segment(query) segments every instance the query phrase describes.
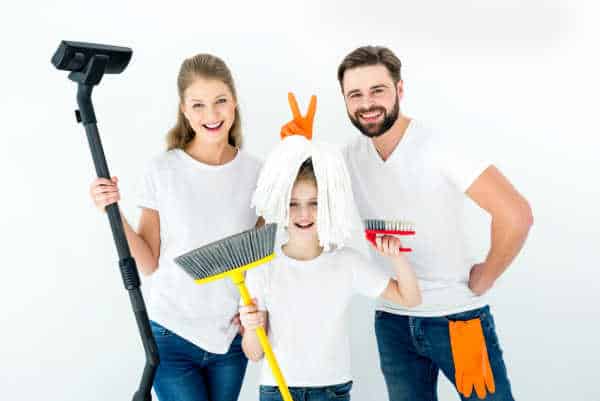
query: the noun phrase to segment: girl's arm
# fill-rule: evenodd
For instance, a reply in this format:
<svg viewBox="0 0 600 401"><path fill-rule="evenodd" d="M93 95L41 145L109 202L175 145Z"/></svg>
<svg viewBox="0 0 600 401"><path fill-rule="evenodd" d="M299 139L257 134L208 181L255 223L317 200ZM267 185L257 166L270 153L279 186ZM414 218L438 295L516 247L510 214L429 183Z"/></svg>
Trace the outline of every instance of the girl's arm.
<svg viewBox="0 0 600 401"><path fill-rule="evenodd" d="M243 306L239 308L240 316L240 320L244 329L242 343L242 348L247 358L252 361L256 362L263 358L264 353L255 330L257 327L264 327L266 332L267 312L265 311L259 311L255 303L247 306Z"/></svg>
<svg viewBox="0 0 600 401"><path fill-rule="evenodd" d="M376 238L377 247L371 244L380 254L389 258L392 262L395 273L395 279L390 279L389 283L381 295L382 298L407 307L414 307L422 303L421 294L416 276L405 255L399 251L402 242L397 237L385 235L386 236Z"/></svg>
<svg viewBox="0 0 600 401"><path fill-rule="evenodd" d="M158 269L158 261L160 250L160 222L159 213L155 210L143 207L137 233L130 225L122 213L121 216L125 233L132 255L135 259L140 270L144 275L149 275ZM90 194L97 208L104 212L105 207L120 200L120 196L118 186L118 180L115 176L110 180L103 178L99 178L93 181L90 190Z"/></svg>

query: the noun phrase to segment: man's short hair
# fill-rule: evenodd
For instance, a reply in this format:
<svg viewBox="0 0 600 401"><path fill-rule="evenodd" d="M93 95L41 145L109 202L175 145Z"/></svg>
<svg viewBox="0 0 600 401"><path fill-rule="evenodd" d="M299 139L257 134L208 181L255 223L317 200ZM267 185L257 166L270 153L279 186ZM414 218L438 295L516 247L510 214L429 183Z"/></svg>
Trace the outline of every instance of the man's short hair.
<svg viewBox="0 0 600 401"><path fill-rule="evenodd" d="M390 49L380 46L364 46L356 49L347 55L343 60L338 68L337 76L341 87L343 90L343 80L346 70L366 66L381 65L385 66L395 84L397 84L401 79L401 61Z"/></svg>

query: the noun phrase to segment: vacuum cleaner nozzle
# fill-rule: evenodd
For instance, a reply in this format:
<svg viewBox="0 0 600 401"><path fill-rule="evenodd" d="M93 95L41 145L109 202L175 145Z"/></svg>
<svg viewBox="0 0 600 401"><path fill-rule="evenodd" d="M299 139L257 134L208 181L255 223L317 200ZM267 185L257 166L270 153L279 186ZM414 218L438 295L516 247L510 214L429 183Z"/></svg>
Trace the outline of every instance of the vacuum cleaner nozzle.
<svg viewBox="0 0 600 401"><path fill-rule="evenodd" d="M117 74L121 73L127 66L132 56L132 52L131 48L82 42L66 41L62 41L52 58L51 62L57 69L75 72L81 72L86 66L93 56L106 56L108 59L103 73Z"/></svg>
<svg viewBox="0 0 600 401"><path fill-rule="evenodd" d="M62 41L53 56L51 62L57 69L71 71L69 75L69 79L83 85L92 86L97 85L100 81L105 73L114 74L120 73L127 67L132 55L132 50L125 47L80 42L66 41Z"/></svg>

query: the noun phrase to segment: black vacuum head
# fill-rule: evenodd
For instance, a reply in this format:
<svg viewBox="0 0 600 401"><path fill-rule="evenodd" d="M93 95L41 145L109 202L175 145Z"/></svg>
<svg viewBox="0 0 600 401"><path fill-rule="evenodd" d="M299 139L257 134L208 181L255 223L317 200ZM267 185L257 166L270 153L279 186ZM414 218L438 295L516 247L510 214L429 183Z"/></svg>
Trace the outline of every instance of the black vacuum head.
<svg viewBox="0 0 600 401"><path fill-rule="evenodd" d="M132 51L130 48L117 46L80 42L68 41L62 41L53 56L51 62L57 69L75 72L80 72L86 67L93 56L106 56L108 59L103 73L116 74L121 73L127 66L132 56Z"/></svg>

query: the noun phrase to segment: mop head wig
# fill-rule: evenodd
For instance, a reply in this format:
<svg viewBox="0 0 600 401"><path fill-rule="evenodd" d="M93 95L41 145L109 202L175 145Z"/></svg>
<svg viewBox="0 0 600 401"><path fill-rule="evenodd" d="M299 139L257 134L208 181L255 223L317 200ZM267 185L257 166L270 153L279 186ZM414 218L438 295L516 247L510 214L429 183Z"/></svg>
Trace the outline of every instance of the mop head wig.
<svg viewBox="0 0 600 401"><path fill-rule="evenodd" d="M281 227L287 227L289 222L289 207L293 186L296 182L300 167L310 158L312 162L317 184L318 195L317 230L320 244L327 251L332 248L340 248L344 246L344 241L349 237L351 230L350 214L353 200L350 178L342 155L338 148L332 145L320 142L312 142L299 135L293 135L282 140L269 155L262 169L252 201L252 205L256 208L257 214L263 217L267 223L276 223Z"/></svg>

